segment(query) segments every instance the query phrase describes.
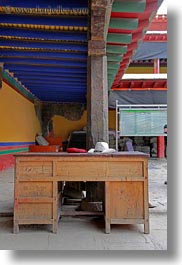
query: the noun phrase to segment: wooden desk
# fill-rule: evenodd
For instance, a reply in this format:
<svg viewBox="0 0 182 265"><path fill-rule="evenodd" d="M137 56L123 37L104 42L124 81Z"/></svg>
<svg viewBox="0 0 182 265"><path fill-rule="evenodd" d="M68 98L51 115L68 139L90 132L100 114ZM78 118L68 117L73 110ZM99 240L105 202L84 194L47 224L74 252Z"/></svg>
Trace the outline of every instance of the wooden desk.
<svg viewBox="0 0 182 265"><path fill-rule="evenodd" d="M26 153L16 154L14 206L14 233L18 233L20 224L51 224L53 233L57 233L57 224L59 219L58 208L59 201L58 190L58 182L63 181L105 181L105 232L110 234L110 228L111 224L135 224L139 223L144 224L144 233L149 233L149 220L148 197L148 155L138 152L118 152L116 153L104 154L98 153L90 154L46 153Z"/></svg>

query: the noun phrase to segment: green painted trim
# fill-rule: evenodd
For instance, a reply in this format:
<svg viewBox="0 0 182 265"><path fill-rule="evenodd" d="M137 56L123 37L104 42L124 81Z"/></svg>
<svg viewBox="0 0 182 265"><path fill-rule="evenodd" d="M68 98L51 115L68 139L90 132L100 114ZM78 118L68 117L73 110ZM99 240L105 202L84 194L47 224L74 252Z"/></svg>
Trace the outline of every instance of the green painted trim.
<svg viewBox="0 0 182 265"><path fill-rule="evenodd" d="M107 38L107 42L111 43L115 43L130 44L132 40L132 34L120 34L112 33L108 33ZM118 24L120 25L120 28L122 28L122 23ZM124 52L125 52L125 48L123 48ZM122 50L122 47L120 47L121 48ZM113 28L112 26L111 28Z"/></svg>
<svg viewBox="0 0 182 265"><path fill-rule="evenodd" d="M116 74L114 74L108 73L108 80L114 80Z"/></svg>
<svg viewBox="0 0 182 265"><path fill-rule="evenodd" d="M138 28L138 19L136 18L131 18L133 19L127 18L112 18L110 19L109 28L112 29L121 29L134 30Z"/></svg>
<svg viewBox="0 0 182 265"><path fill-rule="evenodd" d="M120 67L120 62L108 62L107 66L108 70L112 70L113 69L118 70Z"/></svg>
<svg viewBox="0 0 182 265"><path fill-rule="evenodd" d="M146 0L134 1L130 2L132 1L121 1L123 2L117 1L115 0L112 6L112 12L127 12L127 13L131 12L132 14L132 12L136 13L134 12L140 13L145 11L146 5Z"/></svg>
<svg viewBox="0 0 182 265"><path fill-rule="evenodd" d="M123 56L121 55L107 55L107 61L110 62L121 62L123 58Z"/></svg>
<svg viewBox="0 0 182 265"><path fill-rule="evenodd" d="M19 149L13 149L0 151L0 155L12 154L15 153L27 151L30 149L28 148L21 148Z"/></svg>
<svg viewBox="0 0 182 265"><path fill-rule="evenodd" d="M109 69L108 72L108 74L115 75L117 73L118 69Z"/></svg>
<svg viewBox="0 0 182 265"><path fill-rule="evenodd" d="M17 82L14 78L10 76L7 72L3 71L3 77L11 86L21 94L31 101L34 101L35 100L35 96L27 90Z"/></svg>
<svg viewBox="0 0 182 265"><path fill-rule="evenodd" d="M108 83L108 89L110 92L114 79L113 80L109 80Z"/></svg>
<svg viewBox="0 0 182 265"><path fill-rule="evenodd" d="M125 53L127 51L127 47L129 46L123 46L111 45L107 45L106 49L106 53L120 54L120 55ZM111 35L111 34L108 34L108 36ZM112 34L114 35L115 35L117 34Z"/></svg>

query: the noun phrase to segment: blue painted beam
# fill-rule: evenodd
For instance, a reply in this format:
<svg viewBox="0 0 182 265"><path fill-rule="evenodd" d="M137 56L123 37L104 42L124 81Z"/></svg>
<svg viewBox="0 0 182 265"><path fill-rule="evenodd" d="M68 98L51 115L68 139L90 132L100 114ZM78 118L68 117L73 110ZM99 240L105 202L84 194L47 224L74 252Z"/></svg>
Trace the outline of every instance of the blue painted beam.
<svg viewBox="0 0 182 265"><path fill-rule="evenodd" d="M48 93L44 90L43 92L37 91L39 92L35 91L35 93L34 93L36 97L41 98L45 98L45 97L49 99L52 97L53 98L54 96L54 100L57 100L58 97L71 98L69 99L76 98L80 98L80 97L84 98L86 93L87 92L76 93L78 92L70 92L72 93L68 92L67 93L63 92L58 92L60 91L51 92L50 94Z"/></svg>
<svg viewBox="0 0 182 265"><path fill-rule="evenodd" d="M48 94L46 90L41 90L43 91L37 91L39 92L36 91L32 93L38 98L48 97L46 98L50 99L52 97L56 98L53 100L57 100L58 95L59 96L62 96L62 98L64 97L65 99L65 97L69 98L67 97L71 98L73 97L78 98L82 96L83 97L85 97L86 93L86 91L82 92L73 92L71 91L67 93L58 91L53 92L49 93Z"/></svg>
<svg viewBox="0 0 182 265"><path fill-rule="evenodd" d="M25 38L36 38L48 40L76 41L81 41L86 42L87 40L87 32L67 32L57 31L39 30L28 29L14 28L6 28L0 27L0 36L22 37Z"/></svg>
<svg viewBox="0 0 182 265"><path fill-rule="evenodd" d="M42 102L57 103L81 103L85 104L86 102L86 100L84 96L81 97L81 96L77 98L75 97L66 97L58 96L50 97L52 96L48 97L45 96L38 99L42 101Z"/></svg>
<svg viewBox="0 0 182 265"><path fill-rule="evenodd" d="M37 79L37 76L22 76L24 75L18 76L16 75L21 81L21 82L25 81L29 81L29 79L32 83L35 82L43 82L41 81L48 82L61 82L65 81L78 82L83 83L87 82L87 80L86 76L81 78L79 77L56 77L46 76L40 77L39 75ZM15 74L14 76L15 78Z"/></svg>
<svg viewBox="0 0 182 265"><path fill-rule="evenodd" d="M34 48L49 49L54 50L54 49L62 51L64 50L68 51L72 51L87 52L88 48L86 44L79 44L61 43L52 43L40 41L36 42L29 41L10 40L1 40L0 43L0 47L7 47L5 46L24 48Z"/></svg>
<svg viewBox="0 0 182 265"><path fill-rule="evenodd" d="M15 64L15 63L19 64L34 65L44 65L57 66L68 67L66 66L75 67L87 67L87 62L73 61L58 60L44 59L40 59L32 58L34 59L24 58L0 58L0 62L3 63L11 63Z"/></svg>
<svg viewBox="0 0 182 265"><path fill-rule="evenodd" d="M41 84L47 86L53 85L57 86L61 86L65 85L67 86L71 85L72 87L72 85L76 87L76 86L81 87L85 87L87 84L86 80L85 82L84 82L72 80L65 80L61 81L55 80L57 81L49 80L36 80L38 81L34 80L33 81L31 80L21 80L19 79L23 85L24 84L25 86L29 85L27 86L36 86Z"/></svg>
<svg viewBox="0 0 182 265"><path fill-rule="evenodd" d="M43 87L42 89L38 87L36 88L31 88L32 95L33 94L37 96L35 97L41 97L45 95L48 96L59 95L66 96L66 95L71 97L71 95L77 96L77 97L81 95L85 95L86 93L86 89L81 89L73 90L67 89L67 91L63 91L63 90L57 88L57 89L49 91L47 91L47 89Z"/></svg>
<svg viewBox="0 0 182 265"><path fill-rule="evenodd" d="M85 53L80 53L56 52L52 51L52 52L32 51L15 50L11 50L1 49L0 52L0 58L7 57L21 57L34 58L47 59L45 58L60 59L83 60L87 60L87 54Z"/></svg>
<svg viewBox="0 0 182 265"><path fill-rule="evenodd" d="M87 78L87 75L78 73L69 73L71 72L65 73L58 73L52 72L48 74L47 72L43 72L39 71L34 72L28 71L24 71L22 74L22 71L18 71L14 70L14 76L18 78L29 78L33 79L33 78L37 79L40 78L45 79L46 77L51 78L57 78L55 79L64 78L74 78L78 79L83 80Z"/></svg>
<svg viewBox="0 0 182 265"><path fill-rule="evenodd" d="M31 87L37 87L42 86L46 87L50 89L53 89L57 87L66 87L70 86L75 88L75 89L79 87L79 88L83 88L86 87L86 83L82 83L73 81L68 82L70 81L54 82L50 82L40 81L36 83L37 82L32 82L31 80L29 81L21 81L21 83L25 85L25 86L30 88Z"/></svg>
<svg viewBox="0 0 182 265"><path fill-rule="evenodd" d="M10 0L0 0L0 6L8 7L9 6L15 7L30 8L73 8L87 8L88 6L88 1L82 0L76 0L78 1L72 0L51 0L36 0L32 1Z"/></svg>
<svg viewBox="0 0 182 265"><path fill-rule="evenodd" d="M41 86L41 85L45 87L51 88L50 85L52 85L52 88L59 87L63 87L65 86L70 87L74 87L76 89L77 87L82 88L86 87L87 85L87 83L80 83L72 81L68 82L70 81L54 82L39 82L35 83L30 81L25 81L21 83L27 85L25 86L34 87Z"/></svg>
<svg viewBox="0 0 182 265"><path fill-rule="evenodd" d="M24 65L20 65L14 64L16 65L10 64L4 64L4 68L7 69L8 69L13 72L14 70L16 71L18 70L22 72L27 71L31 71L33 72L40 71L48 73L54 72L55 73L75 73L73 74L78 73L87 74L87 69L85 68L74 68L56 67L39 66L35 66L29 65L30 66Z"/></svg>
<svg viewBox="0 0 182 265"><path fill-rule="evenodd" d="M60 97L52 98L54 99L48 98L48 99L44 97L44 98L39 99L43 102L47 102L52 103L50 102L55 103L61 103L59 102L64 103L78 103L85 104L86 102L85 98L81 98L77 99L76 97L76 99L72 97L70 98L64 98Z"/></svg>
<svg viewBox="0 0 182 265"><path fill-rule="evenodd" d="M40 25L59 26L68 26L83 27L87 27L88 25L88 21L87 17L80 16L82 17L76 16L69 17L61 16L40 16L34 15L36 16L30 15L27 16L23 15L1 14L0 19L0 23L17 24L23 24Z"/></svg>

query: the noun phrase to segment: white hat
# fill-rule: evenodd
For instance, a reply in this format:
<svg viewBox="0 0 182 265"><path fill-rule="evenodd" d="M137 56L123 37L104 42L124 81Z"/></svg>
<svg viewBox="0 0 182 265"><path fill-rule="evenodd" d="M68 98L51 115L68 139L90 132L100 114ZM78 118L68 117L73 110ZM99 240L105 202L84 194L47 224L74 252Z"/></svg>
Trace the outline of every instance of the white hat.
<svg viewBox="0 0 182 265"><path fill-rule="evenodd" d="M116 150L111 148L110 149L108 143L104 142L97 142L95 146L95 149L92 149L88 150L88 153L92 153L96 152L101 153L105 153L110 152L108 153L116 152Z"/></svg>

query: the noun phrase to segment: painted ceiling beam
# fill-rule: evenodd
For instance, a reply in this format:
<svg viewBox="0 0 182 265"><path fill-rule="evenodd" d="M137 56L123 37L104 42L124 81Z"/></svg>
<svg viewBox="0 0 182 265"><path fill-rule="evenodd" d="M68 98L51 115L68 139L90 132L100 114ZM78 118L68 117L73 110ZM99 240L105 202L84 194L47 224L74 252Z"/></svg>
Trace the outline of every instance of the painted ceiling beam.
<svg viewBox="0 0 182 265"><path fill-rule="evenodd" d="M51 81L47 80L46 81L42 80L37 81L33 80L35 81L29 80L21 80L21 83L25 84L26 87L30 88L30 86L35 87L40 85L44 85L46 87L51 87L68 86L72 86L76 89L77 87L82 88L86 87L86 82L81 82L83 83L76 81L72 80L74 81L69 80L65 81L55 81L49 80Z"/></svg>
<svg viewBox="0 0 182 265"><path fill-rule="evenodd" d="M107 57L107 61L110 62L121 62L122 58L122 55L114 55L110 54L112 55L108 54Z"/></svg>
<svg viewBox="0 0 182 265"><path fill-rule="evenodd" d="M7 36L18 37L31 38L35 38L47 40L74 41L87 41L87 33L85 32L71 32L51 31L30 29L14 28L8 28L0 27L0 36Z"/></svg>
<svg viewBox="0 0 182 265"><path fill-rule="evenodd" d="M85 97L86 91L87 90L79 92L75 91L76 92L72 91L71 92L70 94L69 89L67 92L63 91L55 90L56 91L51 91L51 93L47 93L46 89L44 88L41 89L43 90L34 90L32 89L33 94L37 96L39 98L47 98L47 95L49 99L53 95L55 100L55 97L59 97L61 96L65 98L71 98L73 96L76 98ZM43 92L45 93L42 93Z"/></svg>
<svg viewBox="0 0 182 265"><path fill-rule="evenodd" d="M70 93L70 95L61 95L63 94L59 95L60 94L54 95L43 95L39 93L39 94L36 95L39 99L40 100L43 102L50 102L57 103L55 102L61 103L59 102L63 103L66 102L64 103L76 102L81 103L85 103L85 95L78 95L78 96L74 94Z"/></svg>
<svg viewBox="0 0 182 265"><path fill-rule="evenodd" d="M58 96L62 95L65 98L71 97L73 96L77 98L80 98L80 96L85 96L86 92L86 87L85 89L80 91L80 90L71 91L71 93L65 93L65 86L62 91L60 88L58 88L54 90L50 90L50 86L49 88L42 87L38 87L35 89L36 88L32 88L32 94L39 98L45 96L49 98L52 96ZM68 86L67 85L66 90L69 92L70 87ZM56 100L56 97L55 98Z"/></svg>
<svg viewBox="0 0 182 265"><path fill-rule="evenodd" d="M109 75L115 75L118 71L118 69L109 69L108 72Z"/></svg>
<svg viewBox="0 0 182 265"><path fill-rule="evenodd" d="M106 51L106 53L119 54L124 54L127 50L127 45L123 46L119 45L121 46L117 45L112 45L108 44L110 45L107 44Z"/></svg>
<svg viewBox="0 0 182 265"><path fill-rule="evenodd" d="M140 19L138 20L138 24L137 28L132 30L132 29L121 28L117 27L113 28L109 28L108 33L123 34L130 34L137 33L137 32L145 30L148 26L149 25L149 21L148 18L146 19ZM120 18L117 18L117 20L120 20Z"/></svg>
<svg viewBox="0 0 182 265"><path fill-rule="evenodd" d="M0 49L0 58L29 58L46 59L54 59L71 60L86 61L87 59L87 55L82 53L77 53L51 52L32 51L14 50L12 50Z"/></svg>
<svg viewBox="0 0 182 265"><path fill-rule="evenodd" d="M145 19L149 18L149 15L153 12L157 10L157 9L160 5L163 0L146 0L146 6L144 12L141 12L141 10L139 10L135 12L119 12L118 10L114 11L116 12L112 11L111 16L111 18L132 18L130 17L135 18L141 19L141 18ZM134 1L135 3L139 1L135 1ZM128 0L127 2L129 2Z"/></svg>
<svg viewBox="0 0 182 265"><path fill-rule="evenodd" d="M87 27L88 25L88 21L87 17L66 17L58 16L60 17L54 16L50 17L42 16L36 16L28 15L30 16L18 15L13 15L1 14L0 19L0 25L3 24L22 24L37 25L41 25L48 26L46 25L53 26L66 26L83 27Z"/></svg>
<svg viewBox="0 0 182 265"><path fill-rule="evenodd" d="M68 72L75 74L75 73L79 73L86 74L87 73L87 69L85 68L76 68L66 67L68 68L62 67L58 67L36 66L28 65L30 66L25 65L9 64L4 64L4 68L7 69L9 69L10 72L19 71L23 71L21 72L28 71L34 72L39 71L46 72L51 73L49 72L60 73L70 73Z"/></svg>
<svg viewBox="0 0 182 265"><path fill-rule="evenodd" d="M36 85L42 83L40 84L45 84L46 86L51 84L54 85L72 85L74 84L76 86L82 87L86 85L86 79L85 81L81 81L69 79L65 80L34 80L28 79L30 80L21 79L21 82L23 82L30 85L30 84L32 85Z"/></svg>
<svg viewBox="0 0 182 265"><path fill-rule="evenodd" d="M23 75L19 76L19 78L21 78L22 83L24 81L28 81L30 80L32 82L38 82L47 81L45 82L49 81L54 82L52 81L57 82L68 81L72 81L76 82L83 83L87 81L87 77L86 76L81 78L79 77L72 77L70 80L70 77L60 77L44 76L39 76L39 78L36 77L38 76L26 76ZM18 78L18 76L16 77ZM15 75L14 76L15 78Z"/></svg>
<svg viewBox="0 0 182 265"><path fill-rule="evenodd" d="M31 90L34 95L39 98L45 94L50 97L51 96L55 95L55 97L57 93L57 95L68 96L75 95L75 97L79 97L81 95L85 95L86 93L86 86L84 89L80 89L72 90L72 85L71 87L65 86L55 88L50 86L48 87L40 86L35 87L30 87Z"/></svg>
<svg viewBox="0 0 182 265"><path fill-rule="evenodd" d="M41 101L47 103L47 102L50 103L61 103L59 102L64 103L80 103L85 104L85 97L82 97L81 99L81 97L78 99L74 97L70 96L72 97L67 98L69 99L66 98L58 97L51 99L53 98L45 98L45 97L41 99Z"/></svg>
<svg viewBox="0 0 182 265"><path fill-rule="evenodd" d="M13 47L30 48L39 48L50 49L54 50L54 49L62 51L62 50L71 51L78 51L87 52L87 45L72 44L54 43L36 42L19 41L11 40L1 40L0 43L0 47Z"/></svg>
<svg viewBox="0 0 182 265"><path fill-rule="evenodd" d="M50 85L46 86L45 84L39 84L37 85L27 85L27 88L31 90L33 94L37 95L39 93L43 93L43 92L47 94L52 95L55 93L63 94L63 95L71 93L75 93L85 94L86 92L86 86L82 87L76 86L78 87L74 87L73 84L69 85L65 84L61 85L62 84L55 86L57 85Z"/></svg>
<svg viewBox="0 0 182 265"><path fill-rule="evenodd" d="M38 8L36 7L43 8L87 8L88 6L88 2L84 0L77 0L79 1L71 0L50 0L52 1L46 0L41 0L27 1L15 0L17 1L11 0L0 0L0 6L9 7L9 6L13 7L32 8Z"/></svg>
<svg viewBox="0 0 182 265"><path fill-rule="evenodd" d="M1 58L0 56L0 62L4 63L8 63L11 64L11 63L15 64L15 63L19 64L36 65L40 65L59 66L68 67L66 66L77 67L86 67L88 62L72 61L66 60L68 61L58 60L46 59L32 58L34 59L26 58Z"/></svg>
<svg viewBox="0 0 182 265"><path fill-rule="evenodd" d="M48 76L47 73L48 72L41 71L31 72L31 70L27 71L29 70L23 72L14 70L14 76L18 78L24 78L22 77L29 78L33 78L33 77L37 79L38 78L43 78L47 77L52 78L64 78L69 77L67 78L73 77L71 78L85 79L87 75L78 73L67 72L67 73L54 72L50 72Z"/></svg>
<svg viewBox="0 0 182 265"><path fill-rule="evenodd" d="M125 12L129 13L144 12L146 7L146 0L130 1L127 0L123 1L119 1L115 0L112 6L112 12Z"/></svg>
<svg viewBox="0 0 182 265"><path fill-rule="evenodd" d="M132 30L136 30L138 27L138 19L134 18L135 19L131 18L112 18L110 19L109 28L112 29L121 29Z"/></svg>
<svg viewBox="0 0 182 265"><path fill-rule="evenodd" d="M108 62L107 65L108 69L118 69L120 66L120 62Z"/></svg>
<svg viewBox="0 0 182 265"><path fill-rule="evenodd" d="M36 94L44 92L48 95L54 95L52 94L57 93L65 95L69 95L71 88L71 92L76 94L77 93L81 94L85 94L86 90L86 86L84 87L73 87L73 85L59 85L59 86L54 85L50 86L52 85L45 86L47 85L37 84L39 85L31 85L28 87L26 88L30 88L33 94Z"/></svg>
<svg viewBox="0 0 182 265"><path fill-rule="evenodd" d="M107 42L112 43L116 43L129 44L132 40L132 34L122 34L108 33L107 38Z"/></svg>

